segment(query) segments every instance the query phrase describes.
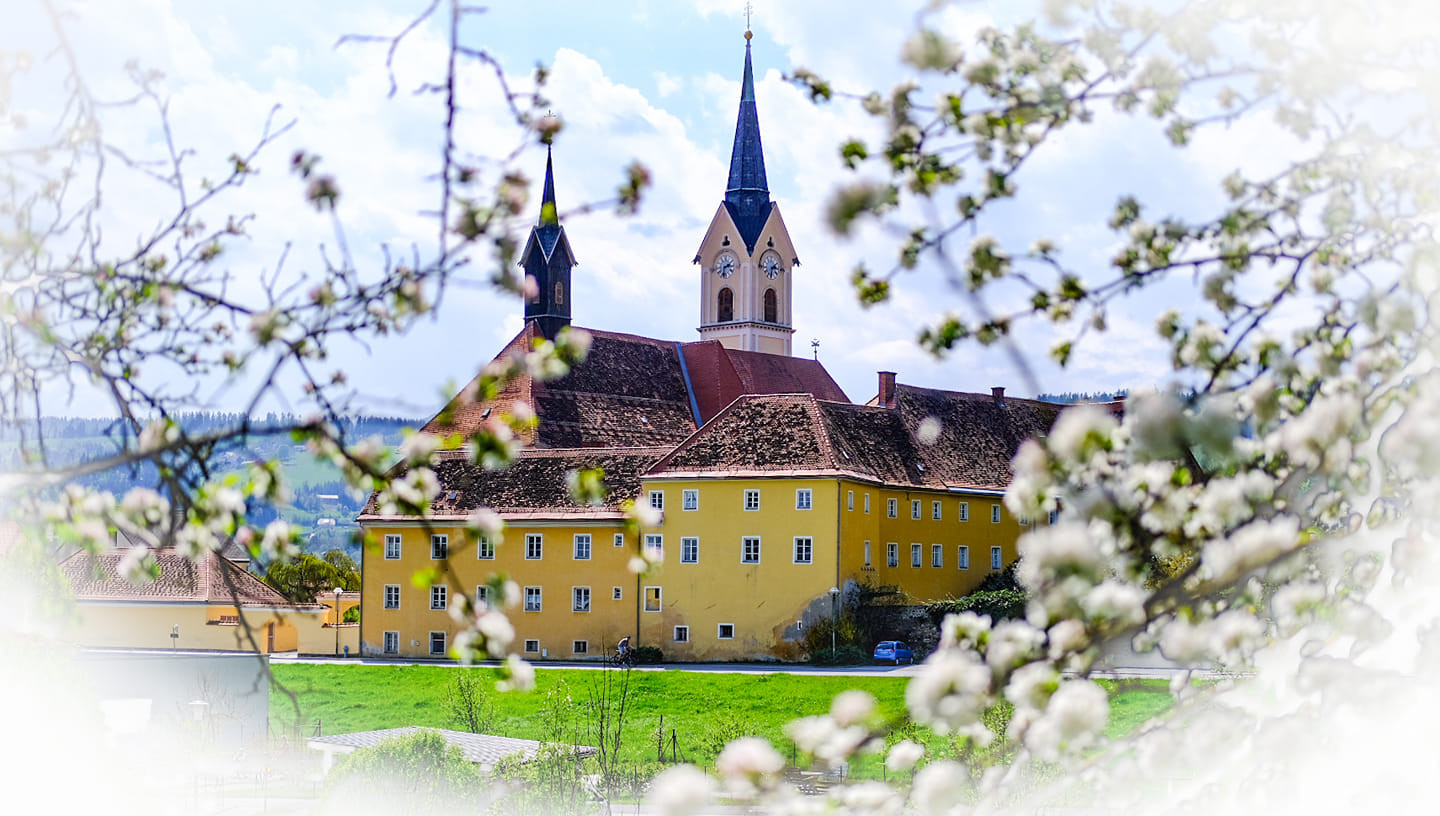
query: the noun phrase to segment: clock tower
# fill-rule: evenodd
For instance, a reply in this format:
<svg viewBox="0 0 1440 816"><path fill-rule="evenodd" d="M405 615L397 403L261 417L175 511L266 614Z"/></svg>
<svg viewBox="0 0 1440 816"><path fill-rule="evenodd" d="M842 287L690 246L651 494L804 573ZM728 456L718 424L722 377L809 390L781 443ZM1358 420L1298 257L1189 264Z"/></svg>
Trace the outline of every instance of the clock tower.
<svg viewBox="0 0 1440 816"><path fill-rule="evenodd" d="M744 68L738 118L726 193L703 239L694 262L701 266L701 310L699 331L703 340L717 340L727 348L791 356L792 276L799 262L776 203L770 200L756 107L751 56L751 32L747 29Z"/></svg>

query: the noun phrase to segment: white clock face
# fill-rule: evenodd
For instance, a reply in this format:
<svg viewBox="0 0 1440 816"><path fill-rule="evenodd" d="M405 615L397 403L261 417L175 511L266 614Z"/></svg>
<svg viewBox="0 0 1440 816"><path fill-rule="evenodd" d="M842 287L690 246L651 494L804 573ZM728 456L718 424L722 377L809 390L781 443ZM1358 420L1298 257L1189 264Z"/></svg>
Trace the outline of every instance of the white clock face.
<svg viewBox="0 0 1440 816"><path fill-rule="evenodd" d="M717 258L715 264L715 270L720 277L725 278L731 277L737 268L737 260L735 254L728 252L723 252Z"/></svg>
<svg viewBox="0 0 1440 816"><path fill-rule="evenodd" d="M778 255L771 253L767 253L763 258L761 264L763 270L768 279L774 280L784 271Z"/></svg>

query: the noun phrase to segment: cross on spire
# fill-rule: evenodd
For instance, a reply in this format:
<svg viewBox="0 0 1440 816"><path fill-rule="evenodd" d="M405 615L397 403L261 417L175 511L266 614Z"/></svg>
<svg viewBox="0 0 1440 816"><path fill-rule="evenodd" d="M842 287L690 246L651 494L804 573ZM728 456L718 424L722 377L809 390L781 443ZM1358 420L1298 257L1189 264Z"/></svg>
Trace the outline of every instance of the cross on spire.
<svg viewBox="0 0 1440 816"><path fill-rule="evenodd" d="M753 5L749 2L747 2L745 8L747 27L747 32L751 27L751 16L753 9Z"/></svg>

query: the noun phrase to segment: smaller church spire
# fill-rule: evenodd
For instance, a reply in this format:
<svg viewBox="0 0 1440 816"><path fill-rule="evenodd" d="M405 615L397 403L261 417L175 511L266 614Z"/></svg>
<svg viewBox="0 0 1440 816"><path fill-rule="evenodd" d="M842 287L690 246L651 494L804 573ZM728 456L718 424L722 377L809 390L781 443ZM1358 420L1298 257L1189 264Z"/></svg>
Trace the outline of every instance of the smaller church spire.
<svg viewBox="0 0 1440 816"><path fill-rule="evenodd" d="M563 227L560 223L556 203L552 153L547 146L546 170L539 217L520 255L520 264L528 277L534 280L535 290L525 303L526 322L535 322L545 337L553 339L560 329L571 324L571 271L576 262Z"/></svg>
<svg viewBox="0 0 1440 816"><path fill-rule="evenodd" d="M556 204L553 171L552 152L551 147L547 145L547 160L546 169L539 220L539 225L559 225L558 212Z"/></svg>

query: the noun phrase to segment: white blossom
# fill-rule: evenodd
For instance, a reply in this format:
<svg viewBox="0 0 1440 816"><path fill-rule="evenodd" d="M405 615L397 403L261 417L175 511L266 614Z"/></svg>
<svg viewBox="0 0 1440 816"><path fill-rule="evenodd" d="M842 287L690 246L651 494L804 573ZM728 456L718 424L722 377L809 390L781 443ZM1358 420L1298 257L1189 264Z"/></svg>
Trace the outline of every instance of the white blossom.
<svg viewBox="0 0 1440 816"><path fill-rule="evenodd" d="M913 768L918 761L924 757L925 751L924 746L910 740L901 740L889 749L885 761L886 769L892 773L899 773Z"/></svg>
<svg viewBox="0 0 1440 816"><path fill-rule="evenodd" d="M906 687L906 703L912 719L930 725L940 734L949 734L975 722L990 703L991 670L971 652L954 649L941 649L927 658L920 673Z"/></svg>
<svg viewBox="0 0 1440 816"><path fill-rule="evenodd" d="M968 771L961 764L948 760L943 760L930 763L916 773L910 796L910 805L923 816L941 816L966 813L968 809L963 807L969 779Z"/></svg>
<svg viewBox="0 0 1440 816"><path fill-rule="evenodd" d="M1105 691L1094 683L1083 680L1063 681L1050 699L1042 715L1029 724L1024 736L1024 746L1043 761L1056 761L1063 752L1078 751L1094 743L1103 732L1108 721L1109 705Z"/></svg>
<svg viewBox="0 0 1440 816"><path fill-rule="evenodd" d="M645 799L646 806L662 816L687 816L698 812L710 803L716 789L716 781L707 774L691 765L685 764L668 768L656 775L652 781Z"/></svg>
<svg viewBox="0 0 1440 816"><path fill-rule="evenodd" d="M772 786L784 766L784 759L765 739L758 737L741 737L728 744L716 759L716 768L730 790L739 795L746 795Z"/></svg>

